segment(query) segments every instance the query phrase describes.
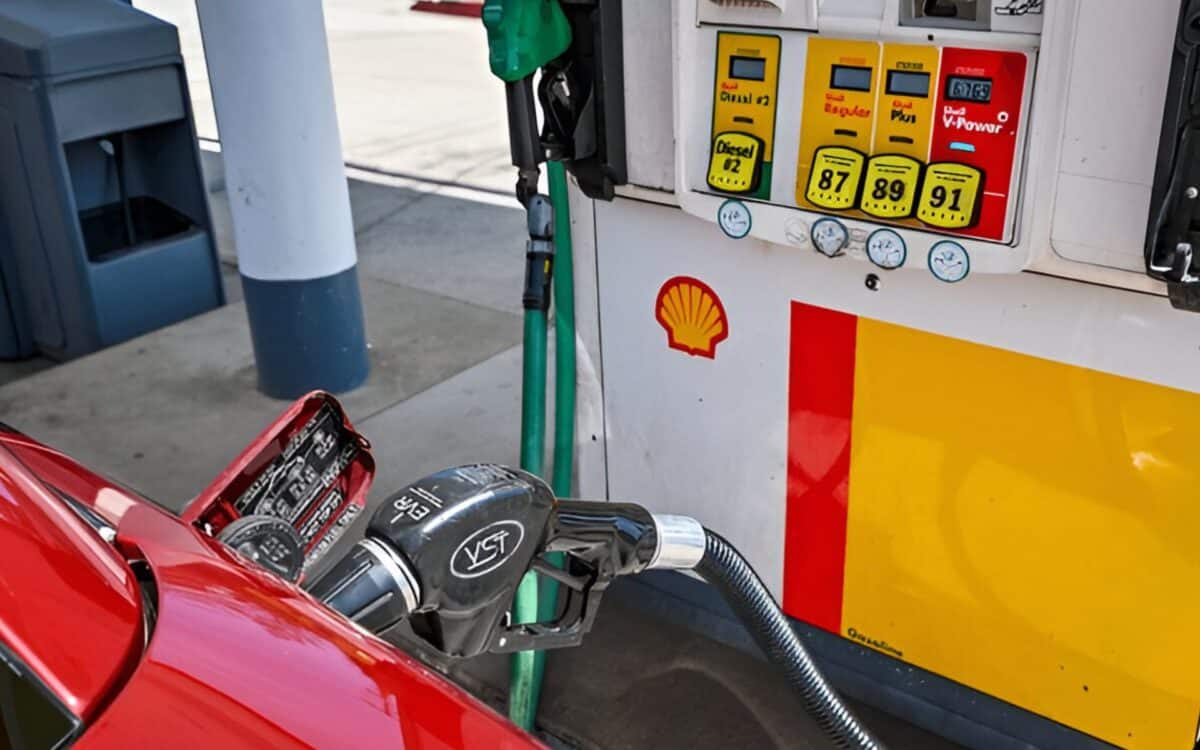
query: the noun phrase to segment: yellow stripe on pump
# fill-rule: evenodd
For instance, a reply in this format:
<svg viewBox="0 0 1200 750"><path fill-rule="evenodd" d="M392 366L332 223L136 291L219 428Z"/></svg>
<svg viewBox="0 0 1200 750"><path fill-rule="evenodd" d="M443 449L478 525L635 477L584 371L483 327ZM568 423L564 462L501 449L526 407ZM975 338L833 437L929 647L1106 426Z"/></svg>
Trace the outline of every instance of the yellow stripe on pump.
<svg viewBox="0 0 1200 750"><path fill-rule="evenodd" d="M1200 395L867 319L858 318L842 625L901 651L904 660L1126 748L1189 748L1193 745L1200 691L1194 633L1200 614L1195 584L1200 573L1200 507L1195 490L1200 480Z"/></svg>

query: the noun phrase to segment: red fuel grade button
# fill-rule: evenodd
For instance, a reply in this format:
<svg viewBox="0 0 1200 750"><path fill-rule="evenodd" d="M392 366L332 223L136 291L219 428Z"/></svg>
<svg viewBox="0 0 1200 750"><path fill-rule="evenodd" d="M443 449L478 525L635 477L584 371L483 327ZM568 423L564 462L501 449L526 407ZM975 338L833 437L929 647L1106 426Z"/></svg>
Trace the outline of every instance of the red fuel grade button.
<svg viewBox="0 0 1200 750"><path fill-rule="evenodd" d="M954 221L932 222L952 231L995 241L1006 241L1009 229L1007 218L1010 202L1015 202L1013 179L1021 120L1028 58L1024 52L968 49L947 47L943 51L934 121L930 162L954 163L974 168L981 176L977 212L966 226L956 217ZM918 215L929 223L919 208Z"/></svg>

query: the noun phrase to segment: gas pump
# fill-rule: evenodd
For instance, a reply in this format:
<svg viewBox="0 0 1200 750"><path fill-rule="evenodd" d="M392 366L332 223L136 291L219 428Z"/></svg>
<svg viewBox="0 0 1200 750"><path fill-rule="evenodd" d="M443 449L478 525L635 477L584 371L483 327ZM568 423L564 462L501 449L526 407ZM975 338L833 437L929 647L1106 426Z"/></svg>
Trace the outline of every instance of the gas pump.
<svg viewBox="0 0 1200 750"><path fill-rule="evenodd" d="M624 3L620 28L605 27L598 38L621 37L622 87L594 79L598 100L623 103L624 180L612 180L611 193L573 183L570 192L581 361L580 403L601 405L603 428L576 435L581 496L646 499L651 512L693 516L741 548L822 664L838 666L843 691L969 746L1193 748L1200 706L1189 634L1200 611L1190 594L1200 560L1191 536L1200 519L1194 499L1200 470L1200 330L1198 326L1192 93L1197 67L1194 2L1121 3L1116 0L674 0L669 3Z"/></svg>

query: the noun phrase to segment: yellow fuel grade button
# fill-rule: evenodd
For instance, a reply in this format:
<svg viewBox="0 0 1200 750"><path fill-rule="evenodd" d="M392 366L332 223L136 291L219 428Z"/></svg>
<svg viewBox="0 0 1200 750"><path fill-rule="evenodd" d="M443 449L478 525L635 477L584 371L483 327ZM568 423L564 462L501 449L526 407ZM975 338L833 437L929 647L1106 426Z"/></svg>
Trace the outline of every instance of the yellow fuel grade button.
<svg viewBox="0 0 1200 750"><path fill-rule="evenodd" d="M866 162L866 155L854 149L838 146L825 146L817 149L814 155L804 198L817 207L832 210L845 210L854 208L857 202Z"/></svg>
<svg viewBox="0 0 1200 750"><path fill-rule="evenodd" d="M868 162L859 207L865 213L876 218L897 220L911 217L915 210L923 163L912 157L896 154L872 156Z"/></svg>
<svg viewBox="0 0 1200 750"><path fill-rule="evenodd" d="M918 203L917 216L921 221L931 226L947 229L960 229L970 227L978 221L984 173L978 168L960 163L945 162L927 164Z"/></svg>
<svg viewBox="0 0 1200 750"><path fill-rule="evenodd" d="M764 141L754 135L738 132L727 132L716 135L713 142L707 180L709 186L716 190L728 193L749 193L757 190L761 178Z"/></svg>

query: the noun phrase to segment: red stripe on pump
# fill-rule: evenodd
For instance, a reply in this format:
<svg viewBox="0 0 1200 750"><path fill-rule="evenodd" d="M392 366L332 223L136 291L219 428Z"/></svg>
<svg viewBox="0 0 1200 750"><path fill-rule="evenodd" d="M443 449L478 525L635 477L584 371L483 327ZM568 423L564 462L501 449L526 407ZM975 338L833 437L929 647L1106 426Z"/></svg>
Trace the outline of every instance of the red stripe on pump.
<svg viewBox="0 0 1200 750"><path fill-rule="evenodd" d="M840 634L842 608L850 461L857 318L848 314L794 302L791 311L791 335L788 424L787 525L785 539L783 606L788 614L829 631Z"/></svg>

